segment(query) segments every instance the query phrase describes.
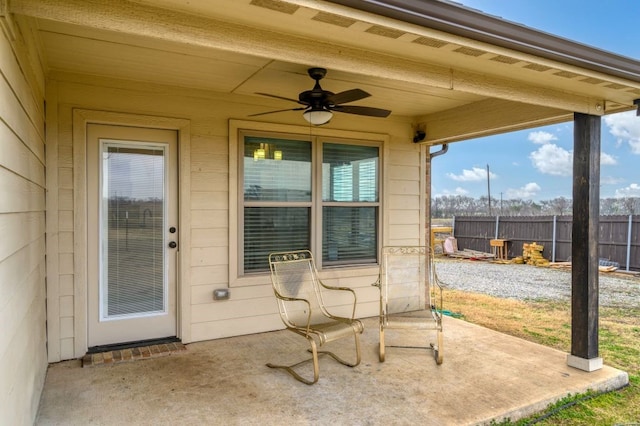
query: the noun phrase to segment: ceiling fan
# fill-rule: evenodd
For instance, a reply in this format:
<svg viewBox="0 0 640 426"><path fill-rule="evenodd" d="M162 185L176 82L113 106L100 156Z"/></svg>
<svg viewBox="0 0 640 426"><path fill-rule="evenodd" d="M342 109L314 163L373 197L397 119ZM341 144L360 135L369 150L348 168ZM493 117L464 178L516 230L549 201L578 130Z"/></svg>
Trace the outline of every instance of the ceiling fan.
<svg viewBox="0 0 640 426"><path fill-rule="evenodd" d="M332 112L339 112L358 115L376 117L386 117L392 112L389 110L363 106L347 105L342 105L372 96L370 94L360 89L353 89L334 94L334 93L323 89L320 85L320 80L326 76L327 70L323 68L310 68L307 73L315 82L313 89L304 91L299 94L298 100L265 93L256 93L265 96L295 102L304 106L295 108L285 109L253 114L249 116L256 116L287 111L304 111L303 116L310 123L316 125L320 125L328 123L333 116Z"/></svg>

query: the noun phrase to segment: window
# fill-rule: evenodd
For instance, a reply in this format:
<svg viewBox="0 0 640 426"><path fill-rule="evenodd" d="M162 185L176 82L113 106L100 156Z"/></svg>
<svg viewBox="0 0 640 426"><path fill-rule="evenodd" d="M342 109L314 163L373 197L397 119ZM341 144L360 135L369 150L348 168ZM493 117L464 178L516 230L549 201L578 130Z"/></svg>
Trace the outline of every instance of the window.
<svg viewBox="0 0 640 426"><path fill-rule="evenodd" d="M317 137L304 140L289 136L252 134L242 132L240 139L242 157L240 173L242 191L239 222L239 245L242 249L239 267L241 274L268 270L268 254L275 251L309 249L316 253L316 260L321 265L330 266L375 263L377 259L379 228L379 143L344 141Z"/></svg>
<svg viewBox="0 0 640 426"><path fill-rule="evenodd" d="M329 143L323 143L322 150L322 258L324 265L347 263L364 263L376 261L377 245L378 199L378 147Z"/></svg>

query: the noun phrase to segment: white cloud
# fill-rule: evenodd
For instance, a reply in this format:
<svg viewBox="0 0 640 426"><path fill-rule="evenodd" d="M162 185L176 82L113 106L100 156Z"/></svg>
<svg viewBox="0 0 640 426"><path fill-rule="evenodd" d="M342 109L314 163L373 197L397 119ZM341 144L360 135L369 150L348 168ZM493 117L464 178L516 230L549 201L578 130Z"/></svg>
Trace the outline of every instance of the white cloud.
<svg viewBox="0 0 640 426"><path fill-rule="evenodd" d="M456 181L466 182L486 180L487 178L487 170L483 168L475 167L471 170L463 169L462 174L458 175L451 173L447 173L448 177ZM498 177L495 173L490 172L490 178L494 179Z"/></svg>
<svg viewBox="0 0 640 426"><path fill-rule="evenodd" d="M616 165L617 161L615 157L611 155L601 152L601 156L600 160L601 166L604 165Z"/></svg>
<svg viewBox="0 0 640 426"><path fill-rule="evenodd" d="M617 178L610 176L606 176L602 177L601 175L600 181L601 185L611 185L618 184L625 181L621 178Z"/></svg>
<svg viewBox="0 0 640 426"><path fill-rule="evenodd" d="M516 199L520 198L525 199L534 197L542 189L536 182L531 182L518 189L511 189L511 188L506 191L506 195L508 199Z"/></svg>
<svg viewBox="0 0 640 426"><path fill-rule="evenodd" d="M465 196L469 194L469 191L468 191L461 187L456 187L453 191L444 189L441 194L438 195L449 196L454 196L458 195Z"/></svg>
<svg viewBox="0 0 640 426"><path fill-rule="evenodd" d="M543 144L540 148L529 155L535 168L542 173L557 176L571 176L573 172L572 166L573 158L573 151L567 150L554 144ZM606 165L616 165L618 160L613 156L602 152L600 160L601 166Z"/></svg>
<svg viewBox="0 0 640 426"><path fill-rule="evenodd" d="M615 195L616 198L633 197L640 197L640 185L635 183L633 183L628 186L627 187L616 190Z"/></svg>
<svg viewBox="0 0 640 426"><path fill-rule="evenodd" d="M554 144L544 144L537 150L531 153L528 157L532 160L533 166L542 173L557 176L572 176L572 152L564 149Z"/></svg>
<svg viewBox="0 0 640 426"><path fill-rule="evenodd" d="M610 115L604 117L604 122L608 127L611 134L617 138L619 143L628 143L633 154L640 154L640 120L636 115L636 111L628 111L628 112Z"/></svg>
<svg viewBox="0 0 640 426"><path fill-rule="evenodd" d="M465 190L466 189L460 187L456 187L454 191L455 195L468 195L469 193L469 191Z"/></svg>
<svg viewBox="0 0 640 426"><path fill-rule="evenodd" d="M469 191L468 191L461 187L456 187L452 194L453 195L462 195L464 196L469 194Z"/></svg>
<svg viewBox="0 0 640 426"><path fill-rule="evenodd" d="M531 132L528 136L528 140L536 144L544 145L549 143L552 141L557 140L556 136L550 133L542 131Z"/></svg>

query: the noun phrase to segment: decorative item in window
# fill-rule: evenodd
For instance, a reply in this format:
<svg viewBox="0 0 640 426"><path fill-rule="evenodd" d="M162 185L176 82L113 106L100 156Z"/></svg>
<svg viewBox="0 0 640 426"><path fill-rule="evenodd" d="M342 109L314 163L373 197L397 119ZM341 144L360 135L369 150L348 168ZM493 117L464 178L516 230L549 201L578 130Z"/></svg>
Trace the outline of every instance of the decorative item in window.
<svg viewBox="0 0 640 426"><path fill-rule="evenodd" d="M260 143L260 147L253 151L253 157L254 161L265 160L265 159L282 160L283 156L282 155L282 150L276 149L274 145L270 145L269 143Z"/></svg>

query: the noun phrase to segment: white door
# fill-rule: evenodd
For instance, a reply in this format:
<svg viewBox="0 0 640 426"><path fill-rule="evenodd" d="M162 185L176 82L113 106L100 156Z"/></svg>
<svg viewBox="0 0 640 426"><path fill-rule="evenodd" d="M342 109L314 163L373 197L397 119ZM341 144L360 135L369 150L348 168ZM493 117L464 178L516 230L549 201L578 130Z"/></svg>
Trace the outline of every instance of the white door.
<svg viewBox="0 0 640 426"><path fill-rule="evenodd" d="M176 260L178 247L177 180L177 132L170 130L91 124L87 127L88 277L88 347L94 346L176 336Z"/></svg>

